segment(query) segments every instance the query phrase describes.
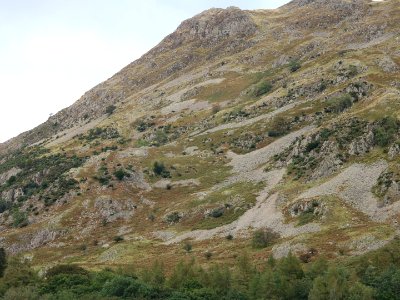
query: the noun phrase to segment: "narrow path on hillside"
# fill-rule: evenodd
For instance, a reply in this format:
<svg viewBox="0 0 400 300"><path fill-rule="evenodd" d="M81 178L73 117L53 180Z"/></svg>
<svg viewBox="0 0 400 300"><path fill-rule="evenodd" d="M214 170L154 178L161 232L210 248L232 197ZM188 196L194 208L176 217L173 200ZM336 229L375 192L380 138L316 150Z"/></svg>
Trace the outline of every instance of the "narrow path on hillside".
<svg viewBox="0 0 400 300"><path fill-rule="evenodd" d="M277 115L281 113L285 112L303 103L308 102L306 101L300 101L298 102L289 104L285 106L279 108L269 113L258 116L250 119L244 120L240 122L234 122L220 125L213 128L209 129L204 132L199 133L194 135L203 135L216 132L219 131L229 129L234 129L243 127L251 125L263 120L267 120L271 119Z"/></svg>

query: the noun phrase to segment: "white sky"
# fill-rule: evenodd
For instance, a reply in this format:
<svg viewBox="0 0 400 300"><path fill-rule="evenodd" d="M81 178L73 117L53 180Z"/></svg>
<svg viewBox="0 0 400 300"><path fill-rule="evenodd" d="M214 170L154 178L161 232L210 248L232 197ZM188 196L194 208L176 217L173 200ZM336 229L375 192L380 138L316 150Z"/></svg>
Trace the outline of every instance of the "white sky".
<svg viewBox="0 0 400 300"><path fill-rule="evenodd" d="M82 94L94 86L110 77L122 68L139 57L157 44L168 34L174 31L182 21L208 8L217 7L237 6L243 9L276 8L289 0L150 0L0 0L0 143L47 120L50 113L55 113L79 99Z"/></svg>

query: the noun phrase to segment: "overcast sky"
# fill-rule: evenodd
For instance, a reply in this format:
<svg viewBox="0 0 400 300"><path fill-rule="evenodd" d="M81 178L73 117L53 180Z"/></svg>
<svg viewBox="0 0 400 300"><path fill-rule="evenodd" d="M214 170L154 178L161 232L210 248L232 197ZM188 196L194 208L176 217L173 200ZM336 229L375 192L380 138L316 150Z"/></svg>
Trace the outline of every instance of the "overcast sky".
<svg viewBox="0 0 400 300"><path fill-rule="evenodd" d="M125 0L0 0L0 143L47 120L50 114L56 112L78 100L83 93L111 76L123 67L139 57L160 42L162 38L175 30L182 21L208 8L235 6L245 9L276 8L289 1L284 0Z"/></svg>

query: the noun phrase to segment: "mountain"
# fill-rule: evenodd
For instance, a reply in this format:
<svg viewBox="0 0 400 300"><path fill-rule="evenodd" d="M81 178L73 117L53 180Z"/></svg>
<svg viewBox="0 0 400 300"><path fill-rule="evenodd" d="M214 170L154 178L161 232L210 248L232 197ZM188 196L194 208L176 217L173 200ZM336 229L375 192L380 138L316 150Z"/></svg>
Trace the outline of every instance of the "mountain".
<svg viewBox="0 0 400 300"><path fill-rule="evenodd" d="M217 262L232 262L245 248L253 261L261 263L272 254L278 259L290 253L313 260L321 255L334 259L362 254L383 247L398 235L400 216L400 28L400 0L374 2L367 0L296 0L275 10L244 11L234 7L208 10L187 20L149 52L85 94L71 106L50 117L45 123L0 145L0 245L10 254L22 254L41 270L57 263L75 263L91 269L126 265L149 266L156 258L171 266L186 255L183 245L192 248L192 253L201 263L208 264L204 254L208 250ZM261 234L263 249L251 247Z"/></svg>

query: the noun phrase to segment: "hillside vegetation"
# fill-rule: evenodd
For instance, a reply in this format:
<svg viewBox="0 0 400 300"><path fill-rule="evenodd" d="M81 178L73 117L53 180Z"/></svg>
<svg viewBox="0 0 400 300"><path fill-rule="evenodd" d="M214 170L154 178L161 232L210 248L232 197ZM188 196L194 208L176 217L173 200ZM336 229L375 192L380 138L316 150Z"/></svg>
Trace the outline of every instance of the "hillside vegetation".
<svg viewBox="0 0 400 300"><path fill-rule="evenodd" d="M85 94L76 103L60 112L38 127L0 145L0 245L11 259L15 256L31 262L32 293L54 295L61 293L100 297L148 297L152 293L161 293L165 299L213 299L223 291L226 299L266 299L262 291L269 286L274 299L396 299L391 296L382 296L385 282L392 282L390 289L398 289L398 258L379 261L384 249L397 247L400 216L400 0L376 2L365 0L296 0L276 10L244 11L234 7L208 10L184 22L152 50ZM330 284L338 285L344 294L335 298L312 296L314 292L332 289ZM139 275L146 270L161 268L162 263L166 278L162 285L155 282L161 274ZM57 265L67 265L67 277L61 271L50 278L40 277ZM238 278L237 268L248 267L248 278ZM132 291L111 291L113 287L126 284ZM187 282L178 278L183 271L191 275ZM127 266L134 268L135 272L124 273ZM241 266L244 252L248 266ZM110 290L96 288L109 283ZM66 288L53 289L63 281ZM215 277L223 282L213 287ZM84 282L84 286L76 287L74 281ZM182 263L191 257L196 263Z"/></svg>

